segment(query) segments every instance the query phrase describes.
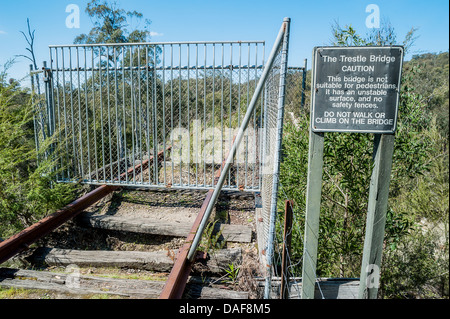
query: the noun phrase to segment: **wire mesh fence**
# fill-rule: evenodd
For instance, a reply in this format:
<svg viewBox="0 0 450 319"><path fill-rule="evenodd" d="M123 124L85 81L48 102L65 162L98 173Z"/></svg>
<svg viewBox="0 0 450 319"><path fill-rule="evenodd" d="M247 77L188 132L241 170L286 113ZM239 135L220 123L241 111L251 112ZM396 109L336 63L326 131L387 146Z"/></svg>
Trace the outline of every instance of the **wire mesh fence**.
<svg viewBox="0 0 450 319"><path fill-rule="evenodd" d="M234 135L239 127L262 70L264 58L264 42L203 42L199 43L179 43L61 46L50 46L52 79L53 108L53 126L61 148L58 154L60 170L58 181L80 180L85 183L98 184L114 184L156 187L208 188L214 187L214 172L231 146ZM260 189L260 162L261 142L258 133L262 125L262 98L246 131L245 140L238 152L224 189L236 189L255 191ZM164 153L161 167L154 165L138 175L120 177L129 168L160 151Z"/></svg>
<svg viewBox="0 0 450 319"><path fill-rule="evenodd" d="M213 189L217 182L215 174L230 151L251 103L258 85L268 65L264 57L265 46L263 41L235 42L217 42L141 43L50 46L50 63L41 70L31 70L33 97L39 101L35 110L36 145L39 150L49 139L51 144L44 156L51 155L56 164L57 182L80 182L90 184L109 184L126 186ZM282 39L272 50L264 84L251 113L243 136L221 189L257 192L261 193L264 230L262 234L265 248L270 249L265 261L272 267L275 232L278 170L281 157L281 141L285 104L289 111L303 107L304 95L305 67L287 67L288 31L280 32ZM132 168L158 155L161 161L152 161L145 169L137 170ZM266 280L270 287L271 269Z"/></svg>
<svg viewBox="0 0 450 319"><path fill-rule="evenodd" d="M58 147L58 182L80 181L95 184L114 183L149 186L207 188L213 186L214 171L221 162L229 149L263 69L264 42L240 43L224 43L195 43L155 45L144 45L51 47L52 65L44 70L33 70L32 87L37 104L35 120L37 149L54 132ZM259 191L261 187L260 179L264 107L262 98L246 133L245 140L238 153L224 189L237 189L251 191ZM294 110L301 107L303 67L289 67L286 84L286 105L288 110ZM161 150L165 151L161 167L152 167L138 176L120 177L124 171ZM267 85L264 94L265 104L277 97ZM274 74L270 81L275 82ZM154 59L158 65L153 66Z"/></svg>

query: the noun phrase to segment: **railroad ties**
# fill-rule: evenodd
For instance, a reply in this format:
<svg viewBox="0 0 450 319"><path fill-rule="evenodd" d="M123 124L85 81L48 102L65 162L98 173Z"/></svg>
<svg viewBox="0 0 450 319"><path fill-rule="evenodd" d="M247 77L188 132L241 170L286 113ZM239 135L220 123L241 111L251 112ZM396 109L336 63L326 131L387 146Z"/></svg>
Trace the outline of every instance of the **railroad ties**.
<svg viewBox="0 0 450 319"><path fill-rule="evenodd" d="M181 247L186 243L186 238L204 200L207 191L178 190L172 189L149 190L121 189L113 192L37 242L9 263L9 268L0 268L0 288L32 289L57 298L107 295L113 298L159 298ZM242 299L249 298L253 291L246 291L239 285L236 270L244 263L253 258L257 269L257 258L254 221L254 195L238 193L223 193L218 200L210 221L210 226L204 235L200 248L203 252L193 265L182 298L230 299L237 298Z"/></svg>

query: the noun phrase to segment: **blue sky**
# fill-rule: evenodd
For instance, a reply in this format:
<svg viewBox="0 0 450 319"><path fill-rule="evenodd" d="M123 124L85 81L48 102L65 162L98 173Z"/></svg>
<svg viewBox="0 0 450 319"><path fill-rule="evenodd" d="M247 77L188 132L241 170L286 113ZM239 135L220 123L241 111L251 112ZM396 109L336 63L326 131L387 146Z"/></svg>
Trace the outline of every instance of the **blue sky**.
<svg viewBox="0 0 450 319"><path fill-rule="evenodd" d="M416 35L419 36L406 59L410 58L412 54L448 51L449 45L449 2L442 0L419 1L415 0L345 0L339 1L323 0L319 1L291 0L280 1L268 0L228 0L224 1L208 0L158 0L116 0L119 6L127 10L135 10L143 13L144 17L151 20L152 42L178 41L265 40L267 52L271 47L284 17L291 17L291 28L289 65L301 66L306 57L310 62L313 46L328 45L332 37L331 27L336 20L342 26L350 24L363 36L370 31L365 23L368 14L365 10L367 5L375 4L379 7L381 19L389 19L397 34L400 43L412 27L418 28ZM26 31L26 18L30 18L32 28L36 29L35 50L39 64L48 59L49 52L48 45L72 43L76 35L88 32L93 26L84 10L89 0L0 0L0 66L16 54L26 54L26 43L19 31ZM80 9L80 28L66 28L66 6L70 4L77 4ZM28 69L29 61L24 58L17 58L15 65L8 71L11 77L20 78L25 75Z"/></svg>

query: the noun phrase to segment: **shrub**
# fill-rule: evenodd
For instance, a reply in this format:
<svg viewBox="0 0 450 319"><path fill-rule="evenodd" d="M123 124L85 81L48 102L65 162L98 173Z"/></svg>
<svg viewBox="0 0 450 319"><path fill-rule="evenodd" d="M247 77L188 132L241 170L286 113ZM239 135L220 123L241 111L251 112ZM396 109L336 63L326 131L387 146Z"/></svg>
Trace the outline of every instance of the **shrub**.
<svg viewBox="0 0 450 319"><path fill-rule="evenodd" d="M37 162L37 153L34 143L32 113L33 107L29 91L20 87L17 81L11 80L7 84L7 66L0 74L0 237L5 238L32 224L46 215L63 206L74 197L75 186L66 184L56 184L52 182L56 173L50 160L41 162L38 167Z"/></svg>

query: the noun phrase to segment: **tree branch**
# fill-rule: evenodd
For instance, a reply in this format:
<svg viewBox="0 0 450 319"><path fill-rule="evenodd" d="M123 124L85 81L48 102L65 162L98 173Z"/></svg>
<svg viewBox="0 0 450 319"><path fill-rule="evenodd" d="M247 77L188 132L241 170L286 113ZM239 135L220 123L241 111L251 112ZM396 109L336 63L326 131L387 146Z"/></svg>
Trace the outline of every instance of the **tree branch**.
<svg viewBox="0 0 450 319"><path fill-rule="evenodd" d="M29 18L27 18L28 37L23 31L19 31L24 37L29 47L25 48L27 51L31 53L31 57L24 55L15 55L18 56L24 57L30 60L33 64L35 69L37 69L37 65L35 56L34 51L35 30L31 31L31 28Z"/></svg>
<svg viewBox="0 0 450 319"><path fill-rule="evenodd" d="M28 59L32 62L35 62L32 60L33 59L28 56L24 55L20 54L22 55L15 55L15 57L23 57Z"/></svg>

